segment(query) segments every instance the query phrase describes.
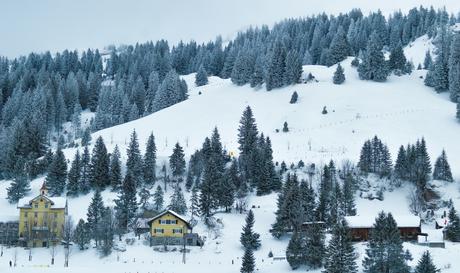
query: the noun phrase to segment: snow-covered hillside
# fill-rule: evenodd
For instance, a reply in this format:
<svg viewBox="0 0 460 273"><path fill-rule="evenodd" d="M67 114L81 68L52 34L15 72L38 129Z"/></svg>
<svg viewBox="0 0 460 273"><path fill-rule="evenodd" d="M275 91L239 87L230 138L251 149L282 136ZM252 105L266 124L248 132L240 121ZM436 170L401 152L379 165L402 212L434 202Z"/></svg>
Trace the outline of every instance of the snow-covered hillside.
<svg viewBox="0 0 460 273"><path fill-rule="evenodd" d="M92 139L103 136L109 152L118 144L125 162L126 156L125 151L133 129L137 132L141 149L145 151L145 143L151 131L155 135L160 165L167 161L176 142L180 143L188 156L201 146L205 137L210 135L213 128L218 127L224 145L229 152L238 153L237 137L239 120L244 109L248 104L252 108L260 131L271 137L275 161L323 163L333 159L339 162L345 159L357 160L364 141L377 135L387 144L394 160L400 144L414 143L418 138L425 137L432 162L441 153L442 149L446 149L455 179L460 181L460 126L455 119L455 106L445 94L438 94L423 85L424 71L414 71L411 75L399 77L391 76L386 83L369 82L359 80L356 69L351 66L351 58L341 63L345 70L346 82L340 86L332 84L332 75L337 67L304 66L304 74L312 73L317 81L270 91L252 89L248 86L238 87L229 81L211 76L209 85L194 88L194 75L184 76L190 88L188 100L140 119L94 133ZM193 247L187 257L187 263L182 265L182 254L178 252L161 253L155 252L142 241L137 241L124 252L116 253L100 260L95 249L80 252L75 248L71 255L69 269L62 270L63 250L58 251L56 265L49 267L50 254L48 249L33 249L33 261L27 261L26 249L6 249L0 260L0 272L7 271L7 263L17 250L19 267L13 269L17 272L98 272L102 269L114 272L217 272L239 272L243 251L238 240L245 215L235 214L217 214L224 224L218 236L206 230L201 222L195 230L208 238L203 248ZM288 240L275 240L268 230L274 219L274 212L276 208L276 194L262 197L251 196L249 203L255 206L255 230L261 234L262 248L255 253L258 272L292 272L286 261L275 261L266 256L271 249L275 256L283 256ZM374 217L378 211L384 210L402 214L409 214L407 199L411 189L404 187L392 192L386 192L384 201L357 198L358 214ZM434 262L446 272L460 272L460 263L455 262L460 250L460 244L448 243L445 249L432 249ZM433 50L431 43L426 37L421 37L405 49L406 56L416 65L421 62L427 49ZM76 198L69 198L69 214L76 220L86 217L86 211L91 194ZM0 182L0 207L2 215L17 214L16 207L5 200L8 182ZM437 183L444 198L451 198L460 207L458 184ZM404 247L410 249L414 257L413 266L427 247L406 243ZM104 202L108 205L112 204L115 193L107 191L103 192ZM33 180L31 195L35 195L44 177ZM297 91L300 100L295 104L289 104L292 91ZM357 244L360 266L365 245ZM67 159L72 159L76 148L64 150ZM289 126L289 132L283 134L281 130L285 120ZM424 229L431 233L432 226L425 225ZM325 116L321 112L325 105L328 111Z"/></svg>

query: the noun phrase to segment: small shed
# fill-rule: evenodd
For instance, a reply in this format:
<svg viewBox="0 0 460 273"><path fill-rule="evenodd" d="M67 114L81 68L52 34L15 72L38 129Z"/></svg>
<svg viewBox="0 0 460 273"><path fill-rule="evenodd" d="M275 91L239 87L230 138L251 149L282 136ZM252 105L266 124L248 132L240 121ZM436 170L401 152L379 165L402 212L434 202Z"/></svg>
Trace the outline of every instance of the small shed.
<svg viewBox="0 0 460 273"><path fill-rule="evenodd" d="M347 216L345 218L348 224L349 224L351 236L353 241L366 241L369 239L370 233L373 228L375 221L375 217L363 216ZM404 241L416 241L420 233L421 235L421 221L418 216L410 215L392 215L396 222L401 235L401 239Z"/></svg>

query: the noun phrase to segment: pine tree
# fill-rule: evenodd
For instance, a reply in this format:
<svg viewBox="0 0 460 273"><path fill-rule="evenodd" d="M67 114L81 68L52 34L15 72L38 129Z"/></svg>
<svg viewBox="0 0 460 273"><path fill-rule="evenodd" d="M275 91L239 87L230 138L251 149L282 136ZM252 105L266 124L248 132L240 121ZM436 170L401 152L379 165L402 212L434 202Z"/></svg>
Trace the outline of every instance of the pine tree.
<svg viewBox="0 0 460 273"><path fill-rule="evenodd" d="M422 192L424 192L426 185L429 180L432 171L431 167L430 158L427 151L426 143L423 137L422 140L416 144L415 151L416 155L416 159L414 163L415 173L415 181L419 190Z"/></svg>
<svg viewBox="0 0 460 273"><path fill-rule="evenodd" d="M171 210L176 212L180 214L184 214L187 212L187 208L185 199L180 186L178 185L177 185L174 190L174 192L171 198L170 204L168 208Z"/></svg>
<svg viewBox="0 0 460 273"><path fill-rule="evenodd" d="M328 65L332 65L342 61L351 53L351 49L347 39L346 34L342 26L339 26L339 27L333 39L329 48L329 58Z"/></svg>
<svg viewBox="0 0 460 273"><path fill-rule="evenodd" d="M431 54L429 50L428 49L425 55L424 63L423 64L423 68L427 70L431 67L433 62L432 59Z"/></svg>
<svg viewBox="0 0 460 273"><path fill-rule="evenodd" d="M250 248L246 248L245 251L244 255L242 259L242 266L240 270L241 273L253 273L255 270L255 259L253 254L253 250Z"/></svg>
<svg viewBox="0 0 460 273"><path fill-rule="evenodd" d="M257 87L263 84L264 80L264 63L263 58L260 54L256 59L256 60L253 73L252 74L250 83L251 87Z"/></svg>
<svg viewBox="0 0 460 273"><path fill-rule="evenodd" d="M257 233L253 231L254 221L254 215L251 209L249 211L246 218L246 223L244 227L243 225L243 232L242 232L240 237L240 241L244 248L246 249L251 248L249 249L255 250L259 248L261 244L259 239L260 235Z"/></svg>
<svg viewBox="0 0 460 273"><path fill-rule="evenodd" d="M333 79L333 83L338 85L342 84L345 80L344 70L341 65L340 63L339 63L335 72L334 73Z"/></svg>
<svg viewBox="0 0 460 273"><path fill-rule="evenodd" d="M414 273L436 273L440 271L441 270L437 269L433 262L429 251L425 251L423 254L416 267Z"/></svg>
<svg viewBox="0 0 460 273"><path fill-rule="evenodd" d="M290 103L290 104L294 104L296 103L298 99L298 95L296 91L295 90L291 96Z"/></svg>
<svg viewBox="0 0 460 273"><path fill-rule="evenodd" d="M169 161L171 170L172 170L172 174L177 177L182 176L185 172L186 163L184 157L184 153L183 149L178 142L177 142L174 148L173 153L170 157Z"/></svg>
<svg viewBox="0 0 460 273"><path fill-rule="evenodd" d="M324 266L325 268L324 273L357 273L357 268L356 261L357 256L354 251L350 236L348 225L345 221L341 221L336 225L334 227L332 233L332 237L327 248L326 253L326 257Z"/></svg>
<svg viewBox="0 0 460 273"><path fill-rule="evenodd" d="M238 136L238 140L240 153L239 159L240 169L243 179L253 186L253 174L255 163L254 161L257 150L257 146L258 132L254 117L251 109L248 105L244 111L240 123Z"/></svg>
<svg viewBox="0 0 460 273"><path fill-rule="evenodd" d="M208 84L208 76L206 71L202 64L196 74L195 78L195 82L196 86L202 86Z"/></svg>
<svg viewBox="0 0 460 273"><path fill-rule="evenodd" d="M81 145L84 146L86 146L90 144L91 140L91 135L90 128L88 127L84 130L83 135L81 141Z"/></svg>
<svg viewBox="0 0 460 273"><path fill-rule="evenodd" d="M275 88L278 88L284 85L285 81L284 82L285 67L286 51L284 47L280 41L276 41L273 48L268 61L267 67L266 80L265 78L267 92ZM296 63L292 63L291 68L295 68Z"/></svg>
<svg viewBox="0 0 460 273"><path fill-rule="evenodd" d="M164 199L164 194L162 188L158 185L154 194L154 209L158 212L159 212L163 209Z"/></svg>
<svg viewBox="0 0 460 273"><path fill-rule="evenodd" d="M147 143L143 162L143 166L144 182L149 185L153 185L155 183L156 177L156 147L154 138L153 133L149 136Z"/></svg>
<svg viewBox="0 0 460 273"><path fill-rule="evenodd" d="M210 161L205 164L202 181L200 185L200 196L199 200L201 216L205 218L205 221L207 224L213 214L215 209L218 208L218 201L215 197L216 190L215 189L215 182L221 178L216 169L216 165L211 157Z"/></svg>
<svg viewBox="0 0 460 273"><path fill-rule="evenodd" d="M73 196L77 196L79 194L80 190L81 172L81 160L79 151L77 150L75 154L74 159L71 164L71 167L68 173L67 195Z"/></svg>
<svg viewBox="0 0 460 273"><path fill-rule="evenodd" d="M322 266L325 254L325 234L324 227L318 224L313 224L305 231L305 264L310 268L314 269L318 268Z"/></svg>
<svg viewBox="0 0 460 273"><path fill-rule="evenodd" d="M449 211L448 216L448 224L446 228L446 238L451 241L456 242L460 242L460 219L454 206L452 205Z"/></svg>
<svg viewBox="0 0 460 273"><path fill-rule="evenodd" d="M111 252L114 245L114 238L116 227L116 223L117 219L114 212L112 208L108 207L104 209L103 217L101 223L101 243L99 248L101 252L102 256L108 256Z"/></svg>
<svg viewBox="0 0 460 273"><path fill-rule="evenodd" d="M144 211L148 210L150 207L150 199L152 196L149 189L145 187L144 187L140 190L139 195L139 202L140 208Z"/></svg>
<svg viewBox="0 0 460 273"><path fill-rule="evenodd" d="M300 267L301 265L305 264L305 241L302 235L298 232L294 232L288 244L286 251L286 259L293 270L294 270Z"/></svg>
<svg viewBox="0 0 460 273"><path fill-rule="evenodd" d="M408 165L406 151L403 145L401 145L399 149L395 165L394 171L396 178L403 180L408 178L408 174L409 170L408 169Z"/></svg>
<svg viewBox="0 0 460 273"><path fill-rule="evenodd" d="M88 146L85 146L84 151L81 158L81 172L79 184L80 187L78 191L85 194L88 193L90 189L90 184L91 168L90 164L91 162Z"/></svg>
<svg viewBox="0 0 460 273"><path fill-rule="evenodd" d="M89 205L87 213L87 219L88 229L90 230L91 238L95 239L96 245L97 246L99 242L101 235L100 226L102 219L104 211L104 204L99 190L96 190Z"/></svg>
<svg viewBox="0 0 460 273"><path fill-rule="evenodd" d="M54 155L46 179L45 178L46 183L50 190L49 191L51 195L60 195L63 193L66 186L67 172L67 163L64 155L61 149L59 147Z"/></svg>
<svg viewBox="0 0 460 273"><path fill-rule="evenodd" d="M287 85L296 84L300 82L300 79L303 71L302 69L302 65L300 57L298 52L292 50L287 53L285 61L284 78L284 84Z"/></svg>
<svg viewBox="0 0 460 273"><path fill-rule="evenodd" d="M391 51L389 59L389 69L392 70L399 70L401 74L405 69L405 66L407 61L403 51L402 45L400 44L399 44Z"/></svg>
<svg viewBox="0 0 460 273"><path fill-rule="evenodd" d="M459 98L460 96L460 34L457 33L454 37L453 41L451 45L448 66L448 73L449 87L450 97L453 102L460 102Z"/></svg>
<svg viewBox="0 0 460 273"><path fill-rule="evenodd" d="M358 67L359 77L363 80L371 80L379 82L385 81L388 75L388 70L386 65L384 56L382 50L382 44L378 34L374 32L370 35L370 39L366 48L365 54L362 61Z"/></svg>
<svg viewBox="0 0 460 273"><path fill-rule="evenodd" d="M197 187L193 187L192 189L192 193L190 199L190 213L193 220L195 217L199 217L200 214L198 189Z"/></svg>
<svg viewBox="0 0 460 273"><path fill-rule="evenodd" d="M130 142L127 151L126 172L128 176L129 173L129 179L133 181L134 191L142 185L143 179L143 168L142 157L139 149L139 145L137 137L137 133L134 129L131 135Z"/></svg>
<svg viewBox="0 0 460 273"><path fill-rule="evenodd" d="M447 156L445 152L445 150L443 150L441 154L437 159L435 165L433 173L433 179L438 180L442 180L450 182L454 181L453 180L451 171L450 166L447 160Z"/></svg>
<svg viewBox="0 0 460 273"><path fill-rule="evenodd" d="M90 168L90 183L93 188L103 189L110 184L109 169L109 165L110 161L105 144L101 136L97 140L92 152Z"/></svg>
<svg viewBox="0 0 460 273"><path fill-rule="evenodd" d="M120 153L118 147L118 145L116 145L112 154L111 153L109 171L110 184L112 188L113 191L118 191L120 188L122 184L122 177L121 168Z"/></svg>
<svg viewBox="0 0 460 273"><path fill-rule="evenodd" d="M75 229L73 236L73 241L78 245L80 250L84 250L86 247L90 242L91 237L88 225L83 219L80 219Z"/></svg>
<svg viewBox="0 0 460 273"><path fill-rule="evenodd" d="M19 201L19 199L23 198L30 190L30 184L27 178L24 162L21 158L16 161L15 165L15 169L14 171L15 175L13 180L10 185L7 189L7 198L10 203L15 203Z"/></svg>
<svg viewBox="0 0 460 273"><path fill-rule="evenodd" d="M125 177L117 199L115 201L116 206L115 207L117 219L119 227L122 231L127 231L134 223L136 217L137 211L136 188L136 178L132 177L132 173L128 172Z"/></svg>
<svg viewBox="0 0 460 273"><path fill-rule="evenodd" d="M346 216L352 216L356 215L356 210L354 194L355 194L355 185L354 178L352 174L348 174L345 178L343 184L343 211Z"/></svg>
<svg viewBox="0 0 460 273"><path fill-rule="evenodd" d="M403 248L399 230L396 223L391 214L386 215L383 211L378 216L371 232L368 244L366 251L366 255L363 261L364 273L396 272L407 273L409 272L409 268L405 261Z"/></svg>

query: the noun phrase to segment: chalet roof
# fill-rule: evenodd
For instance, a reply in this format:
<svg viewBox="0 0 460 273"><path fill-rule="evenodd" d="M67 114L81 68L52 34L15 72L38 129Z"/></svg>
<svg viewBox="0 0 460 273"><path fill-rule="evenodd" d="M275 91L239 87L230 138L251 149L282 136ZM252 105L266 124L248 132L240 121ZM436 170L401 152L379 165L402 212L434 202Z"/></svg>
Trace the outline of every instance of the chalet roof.
<svg viewBox="0 0 460 273"><path fill-rule="evenodd" d="M171 214L177 218L178 218L186 223L189 228L191 228L191 226L189 222L182 216L175 212L171 210L166 210L161 213L157 215L152 218L150 218L147 222L149 225L150 227L151 222L152 222L157 219L163 216L164 215L169 214L167 213Z"/></svg>
<svg viewBox="0 0 460 273"><path fill-rule="evenodd" d="M375 217L360 215L356 216L348 216L344 218L347 222L350 228L372 228L375 222ZM396 222L398 227L402 228L403 227L420 227L420 217L412 215L392 215Z"/></svg>
<svg viewBox="0 0 460 273"><path fill-rule="evenodd" d="M52 203L51 208L52 209L61 209L65 208L67 203L67 199L63 197L50 197L43 195L39 195L31 199L26 197L27 198L21 198L18 202L18 208L31 208L31 203L35 200L39 198L43 198L46 199Z"/></svg>

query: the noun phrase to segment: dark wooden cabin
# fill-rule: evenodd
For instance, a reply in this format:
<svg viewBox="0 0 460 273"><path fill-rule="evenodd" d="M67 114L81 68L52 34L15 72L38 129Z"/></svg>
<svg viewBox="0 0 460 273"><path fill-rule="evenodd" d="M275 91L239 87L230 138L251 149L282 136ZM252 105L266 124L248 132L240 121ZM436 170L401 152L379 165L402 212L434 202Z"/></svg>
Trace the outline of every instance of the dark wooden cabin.
<svg viewBox="0 0 460 273"><path fill-rule="evenodd" d="M416 241L418 237L421 233L421 222L419 216L407 215L393 215L396 222L401 235L401 239L404 241ZM345 218L349 224L351 236L353 241L366 241L368 240L375 221L374 217L362 216L349 216Z"/></svg>

